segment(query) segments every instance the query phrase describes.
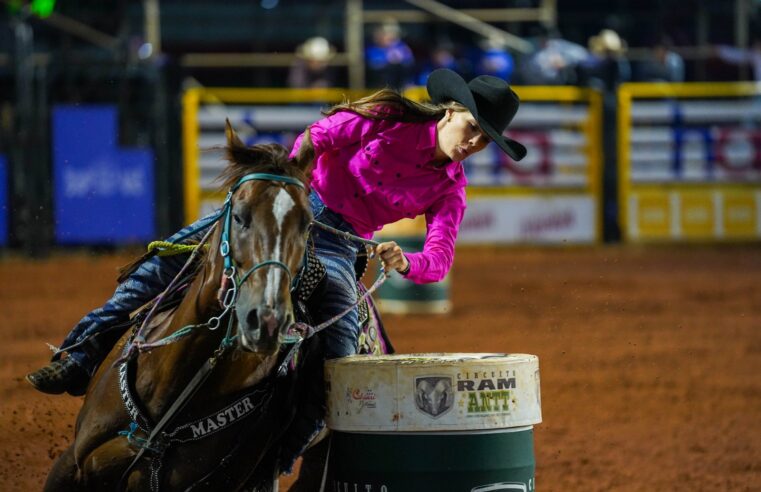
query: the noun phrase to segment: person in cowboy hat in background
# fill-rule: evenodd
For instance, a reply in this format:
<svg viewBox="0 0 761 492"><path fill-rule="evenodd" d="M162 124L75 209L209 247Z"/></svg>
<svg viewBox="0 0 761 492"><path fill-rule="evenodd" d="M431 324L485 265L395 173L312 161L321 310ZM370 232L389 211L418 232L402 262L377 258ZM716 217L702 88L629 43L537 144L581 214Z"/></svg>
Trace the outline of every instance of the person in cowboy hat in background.
<svg viewBox="0 0 761 492"><path fill-rule="evenodd" d="M581 66L584 74L582 82L586 81L586 85L596 88L602 91L605 97L614 97L619 84L631 80L631 67L626 57L627 44L613 29L602 29L598 35L589 38L588 44L591 55Z"/></svg>
<svg viewBox="0 0 761 492"><path fill-rule="evenodd" d="M456 239L466 206L466 180L462 160L484 149L491 141L514 160L521 160L527 153L523 145L503 135L519 108L519 99L505 80L486 75L479 76L468 82L452 70L440 69L431 73L427 83L431 103L417 103L388 88L361 99L334 106L295 141L292 156L301 149L315 152L310 198L314 219L366 239L385 225L402 219L426 215L427 233L422 252L404 252L394 241L381 243L375 250L387 271L394 269L415 283L437 282L445 277L453 263ZM66 352L70 355L26 376L29 382L42 392L82 394L90 377L111 347L106 344L88 345L88 336L125 319L134 310L162 291L182 264L182 260L155 257L144 263L120 286L111 300L85 317L65 339L63 346L76 346ZM316 253L327 269L327 280L317 323L350 308L357 300L354 265L362 245L314 227L311 233ZM324 393L322 389L322 370L311 375L318 390L299 404L299 412L282 452L281 469L289 472L296 458L324 425ZM325 359L356 354L359 334L358 316L356 308L321 333Z"/></svg>
<svg viewBox="0 0 761 492"><path fill-rule="evenodd" d="M290 66L288 77L288 86L292 88L321 88L334 87L336 78L334 71L329 64L336 54L335 48L324 37L313 37L308 39L296 49L296 61Z"/></svg>

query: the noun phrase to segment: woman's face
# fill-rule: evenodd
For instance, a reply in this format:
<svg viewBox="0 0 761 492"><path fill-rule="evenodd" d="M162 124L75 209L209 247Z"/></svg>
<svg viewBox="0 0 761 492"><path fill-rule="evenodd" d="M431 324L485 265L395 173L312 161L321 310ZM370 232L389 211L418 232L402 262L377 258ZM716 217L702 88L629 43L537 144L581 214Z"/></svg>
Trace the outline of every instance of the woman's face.
<svg viewBox="0 0 761 492"><path fill-rule="evenodd" d="M469 156L485 148L489 141L488 137L480 128L476 120L469 111L456 111L452 109L447 109L446 113L437 125L437 140L436 159L441 160L462 161Z"/></svg>

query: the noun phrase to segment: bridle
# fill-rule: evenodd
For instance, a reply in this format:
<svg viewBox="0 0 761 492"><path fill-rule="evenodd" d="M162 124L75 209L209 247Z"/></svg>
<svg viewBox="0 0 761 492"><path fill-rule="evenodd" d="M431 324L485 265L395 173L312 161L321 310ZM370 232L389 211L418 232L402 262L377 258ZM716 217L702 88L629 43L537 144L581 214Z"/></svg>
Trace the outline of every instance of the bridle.
<svg viewBox="0 0 761 492"><path fill-rule="evenodd" d="M271 259L257 263L248 270L238 279L238 270L231 255L230 234L232 215L232 197L242 184L251 181L260 181L279 182L294 185L305 191L306 187L300 180L287 176L264 173L250 173L239 179L235 185L230 188L223 204L220 216L223 222L219 251L224 263L223 276L220 291L220 302L224 310L217 316L212 317L208 323L209 329L213 330L219 327L221 320L232 308L236 302L240 286L256 271L265 267L276 267L284 269L291 287L293 283L293 275L288 266L282 261Z"/></svg>

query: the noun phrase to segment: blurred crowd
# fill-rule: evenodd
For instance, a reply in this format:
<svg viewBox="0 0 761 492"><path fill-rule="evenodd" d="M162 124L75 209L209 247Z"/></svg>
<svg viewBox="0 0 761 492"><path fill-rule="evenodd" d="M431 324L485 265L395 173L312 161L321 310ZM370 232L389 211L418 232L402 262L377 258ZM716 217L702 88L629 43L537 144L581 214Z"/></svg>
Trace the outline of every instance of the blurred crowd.
<svg viewBox="0 0 761 492"><path fill-rule="evenodd" d="M564 39L558 30L539 26L530 40L534 49L529 53L518 53L510 48L501 37L482 38L465 45L446 39L413 50L405 40L403 29L398 22L390 19L373 29L365 47L366 85L371 88L388 86L400 89L415 85L424 85L429 73L438 68L450 68L468 78L487 73L518 85L576 85L593 87L605 92L613 92L619 83L631 81L654 82L687 82L684 60L667 35L659 36L634 59L629 59L627 42L614 29L603 29L597 34L590 37L584 45ZM325 87L343 85L336 69L330 62L337 50L324 37L314 37L305 41L296 51L298 60L291 68L288 81L289 87ZM757 37L748 49L726 46L712 46L710 57L727 64L749 67L756 81L761 81L761 37Z"/></svg>

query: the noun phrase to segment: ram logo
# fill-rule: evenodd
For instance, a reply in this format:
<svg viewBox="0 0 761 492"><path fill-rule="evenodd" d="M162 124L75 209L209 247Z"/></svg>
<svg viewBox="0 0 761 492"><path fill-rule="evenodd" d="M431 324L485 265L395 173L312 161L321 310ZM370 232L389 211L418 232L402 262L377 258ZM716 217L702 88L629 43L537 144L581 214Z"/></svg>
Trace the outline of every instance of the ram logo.
<svg viewBox="0 0 761 492"><path fill-rule="evenodd" d="M438 418L447 412L452 408L454 400L454 394L452 384L452 378L444 376L426 376L415 378L415 402L418 409L422 412L434 418Z"/></svg>

